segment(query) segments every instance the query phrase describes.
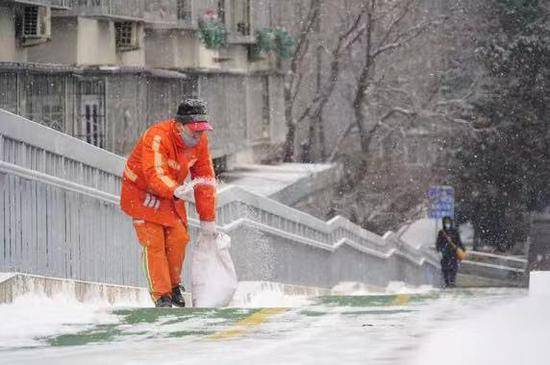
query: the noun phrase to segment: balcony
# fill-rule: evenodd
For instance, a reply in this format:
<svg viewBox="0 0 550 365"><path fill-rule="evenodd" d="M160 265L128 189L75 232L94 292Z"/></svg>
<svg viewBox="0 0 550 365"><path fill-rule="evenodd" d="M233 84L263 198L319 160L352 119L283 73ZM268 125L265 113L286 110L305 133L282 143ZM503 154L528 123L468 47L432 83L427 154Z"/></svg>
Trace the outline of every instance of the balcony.
<svg viewBox="0 0 550 365"><path fill-rule="evenodd" d="M145 0L63 0L69 3L71 9L58 14L64 16L78 16L87 17L108 18L120 20L143 21L145 12Z"/></svg>
<svg viewBox="0 0 550 365"><path fill-rule="evenodd" d="M145 7L145 20L147 28L166 29L196 29L198 24L195 14L199 6L200 0L147 0Z"/></svg>
<svg viewBox="0 0 550 365"><path fill-rule="evenodd" d="M71 0L13 0L10 2L17 3L26 5L41 6L47 6L52 8L53 9L69 9Z"/></svg>

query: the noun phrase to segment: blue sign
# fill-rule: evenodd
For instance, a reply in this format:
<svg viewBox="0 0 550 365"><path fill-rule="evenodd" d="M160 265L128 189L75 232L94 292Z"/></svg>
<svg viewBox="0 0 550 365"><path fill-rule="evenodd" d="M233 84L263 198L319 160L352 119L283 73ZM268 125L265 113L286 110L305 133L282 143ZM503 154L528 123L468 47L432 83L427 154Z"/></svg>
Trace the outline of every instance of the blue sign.
<svg viewBox="0 0 550 365"><path fill-rule="evenodd" d="M428 218L440 219L447 216L454 218L454 206L455 196L453 187L449 186L433 186L428 189L429 208L428 206Z"/></svg>

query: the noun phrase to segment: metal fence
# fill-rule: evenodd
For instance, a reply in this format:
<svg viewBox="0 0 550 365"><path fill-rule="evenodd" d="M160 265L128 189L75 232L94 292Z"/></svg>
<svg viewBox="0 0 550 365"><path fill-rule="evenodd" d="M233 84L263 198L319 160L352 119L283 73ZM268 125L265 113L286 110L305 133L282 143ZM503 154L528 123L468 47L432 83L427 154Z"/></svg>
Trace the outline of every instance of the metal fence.
<svg viewBox="0 0 550 365"><path fill-rule="evenodd" d="M68 0L71 9L66 12L63 12L63 15L88 16L92 17L109 17L121 19L136 20L143 20L145 13L145 0Z"/></svg>
<svg viewBox="0 0 550 365"><path fill-rule="evenodd" d="M70 3L71 0L11 0L14 2L23 4L27 5L44 6L49 6L56 9L66 9L69 7Z"/></svg>
<svg viewBox="0 0 550 365"><path fill-rule="evenodd" d="M140 250L129 219L118 208L121 172L124 164L124 158L0 109L0 250L0 271L16 271L74 279L133 285L144 285L139 263ZM383 237L364 230L341 217L325 222L275 201L245 191L237 187L227 186L219 189L217 222L221 229L229 233L234 241L232 250L239 276L244 280L264 280L295 284L328 287L340 281L358 281L382 285L391 280L401 280L413 283L436 283L439 279L438 262L430 252L408 246L391 233ZM189 212L191 235L195 234L198 223L194 207L190 202Z"/></svg>
<svg viewBox="0 0 550 365"><path fill-rule="evenodd" d="M122 158L56 131L7 112L0 111L0 226L0 267L2 271L17 271L69 278L125 284L137 284L141 282L141 273L135 264L140 257L130 222L122 214L118 208L118 192L120 188L120 175L124 162Z"/></svg>

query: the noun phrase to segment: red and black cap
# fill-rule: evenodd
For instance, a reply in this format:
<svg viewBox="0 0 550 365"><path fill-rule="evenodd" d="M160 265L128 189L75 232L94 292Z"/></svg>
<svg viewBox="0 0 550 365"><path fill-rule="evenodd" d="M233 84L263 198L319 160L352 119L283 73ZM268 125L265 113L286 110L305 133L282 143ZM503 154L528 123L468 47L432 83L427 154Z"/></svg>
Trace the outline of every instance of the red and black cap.
<svg viewBox="0 0 550 365"><path fill-rule="evenodd" d="M174 119L181 124L188 125L193 131L202 131L213 130L213 128L209 122L209 118L207 112L207 106L204 100L197 98L186 98L179 104L177 113Z"/></svg>

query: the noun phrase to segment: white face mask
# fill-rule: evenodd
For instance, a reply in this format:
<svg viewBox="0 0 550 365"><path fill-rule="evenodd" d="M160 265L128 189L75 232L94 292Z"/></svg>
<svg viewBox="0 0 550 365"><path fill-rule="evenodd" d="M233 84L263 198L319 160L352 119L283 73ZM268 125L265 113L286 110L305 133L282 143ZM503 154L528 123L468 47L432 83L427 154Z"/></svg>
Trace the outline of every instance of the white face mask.
<svg viewBox="0 0 550 365"><path fill-rule="evenodd" d="M447 230L451 228L451 224L447 223L445 223L444 226L445 229Z"/></svg>
<svg viewBox="0 0 550 365"><path fill-rule="evenodd" d="M180 135L183 141L187 147L195 147L200 141L200 139L201 135L199 134L196 136L194 136L188 132L186 128L184 128L180 133Z"/></svg>

